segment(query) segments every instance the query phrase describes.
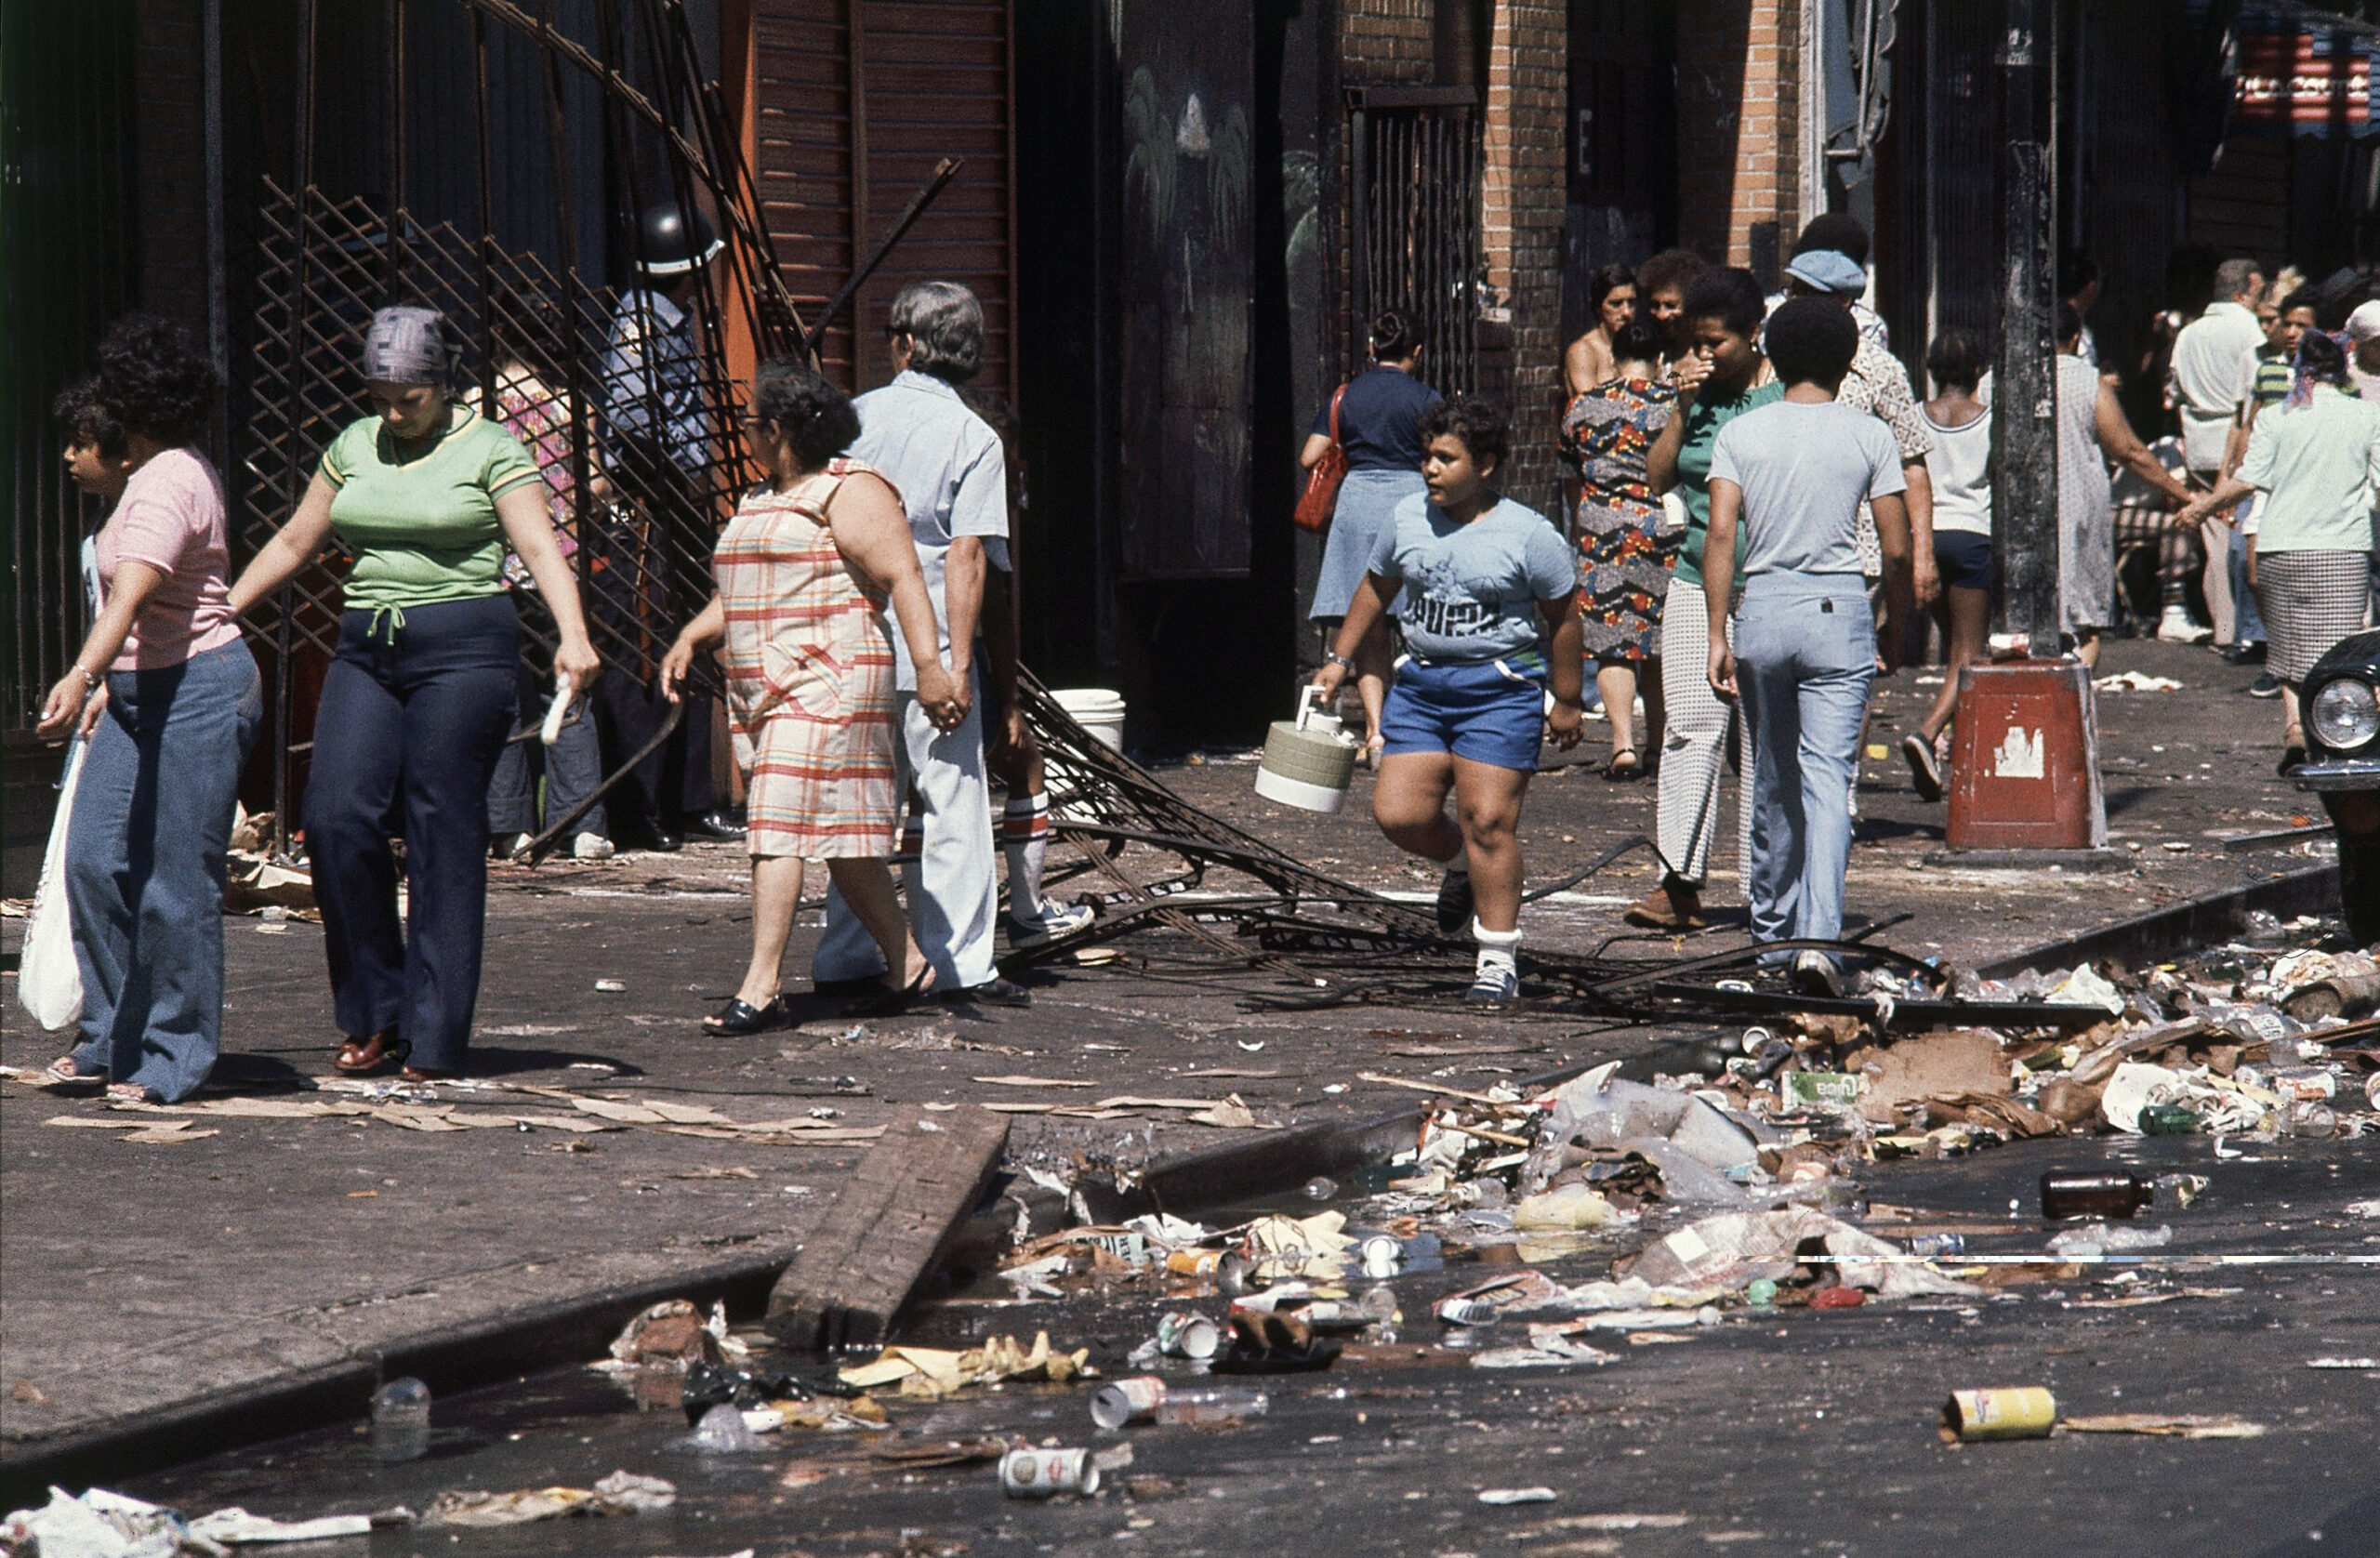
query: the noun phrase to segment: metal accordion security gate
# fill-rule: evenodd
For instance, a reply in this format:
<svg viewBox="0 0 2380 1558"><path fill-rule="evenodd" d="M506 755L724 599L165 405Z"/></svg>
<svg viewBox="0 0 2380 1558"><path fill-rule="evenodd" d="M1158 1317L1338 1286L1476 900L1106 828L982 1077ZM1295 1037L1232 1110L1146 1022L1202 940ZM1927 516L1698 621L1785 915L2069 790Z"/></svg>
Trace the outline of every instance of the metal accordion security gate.
<svg viewBox="0 0 2380 1558"><path fill-rule="evenodd" d="M437 309L446 319L458 401L502 424L534 455L606 670L650 682L679 628L709 596L711 547L749 474L731 362L809 353L762 225L751 175L676 0L576 0L540 3L535 14L505 0L392 0L375 36L341 38L333 61L375 54L391 127L359 157L352 104L325 102L324 21L354 16L308 0L301 7L295 168L291 181L264 180L252 356L245 365L235 548L251 554L291 519L332 439L368 410L356 350L374 310L400 302ZM333 552L303 572L255 617L271 678L276 848L285 850L297 772L311 750L311 693L337 644L345 560ZM711 225L721 244L689 286L684 267L649 270L641 212L672 206L686 230ZM522 610L524 660L538 667L552 651L552 624L515 561L506 564ZM420 159L426 122L443 139L443 186L421 210L409 196L408 152ZM498 175L499 115L517 129L505 151L520 163L522 121L538 127L536 165ZM468 60L469 92L456 91L456 60ZM437 73L414 58L435 50ZM377 159L368 181L352 170Z"/></svg>
<svg viewBox="0 0 2380 1558"><path fill-rule="evenodd" d="M1352 363L1364 361L1364 337L1375 315L1393 309L1418 323L1422 341L1424 376L1446 394L1478 390L1477 334L1484 273L1481 225L1482 126L1475 93L1469 87L1366 86L1350 92L1352 203Z"/></svg>

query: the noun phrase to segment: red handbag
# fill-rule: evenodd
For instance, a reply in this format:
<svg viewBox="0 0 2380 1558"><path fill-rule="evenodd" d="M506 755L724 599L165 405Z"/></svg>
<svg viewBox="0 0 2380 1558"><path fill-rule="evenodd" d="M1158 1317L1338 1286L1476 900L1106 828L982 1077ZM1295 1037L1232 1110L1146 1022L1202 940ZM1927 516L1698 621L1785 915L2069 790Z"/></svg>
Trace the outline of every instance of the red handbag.
<svg viewBox="0 0 2380 1558"><path fill-rule="evenodd" d="M1326 530L1334 513L1336 498L1348 469L1347 456L1340 441L1340 408L1347 387L1342 384L1335 392L1329 408L1330 442L1310 470L1308 482L1293 513L1297 527L1313 533Z"/></svg>

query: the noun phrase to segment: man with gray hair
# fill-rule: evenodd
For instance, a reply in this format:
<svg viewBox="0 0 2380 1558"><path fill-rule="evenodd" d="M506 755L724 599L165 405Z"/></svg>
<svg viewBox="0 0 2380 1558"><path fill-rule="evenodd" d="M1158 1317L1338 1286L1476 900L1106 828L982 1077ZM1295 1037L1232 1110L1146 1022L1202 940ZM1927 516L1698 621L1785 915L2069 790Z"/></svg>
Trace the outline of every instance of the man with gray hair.
<svg viewBox="0 0 2380 1558"><path fill-rule="evenodd" d="M905 872L910 918L932 970L932 988L947 998L1009 1006L1029 1005L1029 994L998 974L993 959L998 892L980 701L976 695L974 655L987 565L1007 569L1007 474L1002 444L994 429L962 402L956 386L974 376L981 364L984 325L979 299L962 284L934 280L905 285L892 300L888 324L894 379L855 399L863 429L849 453L882 474L902 495L942 638L942 652L964 699L965 717L956 727L939 731L917 702L915 666L896 637L898 749L904 777L923 807L922 845L918 865ZM838 895L830 893L826 927L813 959L813 984L821 993L861 992L854 1014L880 1015L904 1009L924 989L880 993L883 967L875 942Z"/></svg>
<svg viewBox="0 0 2380 1558"><path fill-rule="evenodd" d="M2235 258L2223 261L2215 271L2214 297L2201 316L2183 327L2175 340L2166 394L2180 421L2186 460L2193 484L2210 490L2219 479L2229 431L2252 388L2254 352L2263 342L2263 330L2253 310L2265 281L2254 259ZM2213 617L2215 641L2228 646L2233 640L2235 626L2228 567L2230 514L2208 517L2200 527L2205 553L2204 593ZM2189 622L2177 580L2169 580L2158 637L2175 641L2202 641L2206 634Z"/></svg>

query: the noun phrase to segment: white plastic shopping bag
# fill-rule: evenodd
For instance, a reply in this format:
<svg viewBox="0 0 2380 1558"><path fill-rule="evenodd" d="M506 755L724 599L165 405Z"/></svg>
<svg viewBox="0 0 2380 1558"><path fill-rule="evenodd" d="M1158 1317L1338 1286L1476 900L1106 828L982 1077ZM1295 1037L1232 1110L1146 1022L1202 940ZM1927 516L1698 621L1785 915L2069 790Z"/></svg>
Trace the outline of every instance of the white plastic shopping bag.
<svg viewBox="0 0 2380 1558"><path fill-rule="evenodd" d="M87 742L78 738L73 745L45 854L40 880L21 949L18 992L20 1005L41 1028L53 1031L68 1027L80 1018L84 993L76 956L65 878L68 829Z"/></svg>

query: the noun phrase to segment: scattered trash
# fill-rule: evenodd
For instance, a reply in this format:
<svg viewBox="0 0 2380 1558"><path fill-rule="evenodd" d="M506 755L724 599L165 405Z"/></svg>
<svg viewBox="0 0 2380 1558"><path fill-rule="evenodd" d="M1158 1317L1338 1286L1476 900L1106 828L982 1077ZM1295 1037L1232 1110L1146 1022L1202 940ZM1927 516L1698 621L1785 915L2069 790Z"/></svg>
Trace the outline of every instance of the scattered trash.
<svg viewBox="0 0 2380 1558"><path fill-rule="evenodd" d="M1199 1387L1178 1389L1167 1388L1153 1410L1154 1419L1160 1424L1199 1427L1215 1427L1238 1423L1250 1418L1267 1414L1270 1398L1262 1392L1236 1387Z"/></svg>
<svg viewBox="0 0 2380 1558"><path fill-rule="evenodd" d="M2129 1219L2154 1202L2152 1183L2126 1171L2054 1170L2043 1173L2040 1184L2041 1212L2046 1221L2086 1218L2111 1218Z"/></svg>
<svg viewBox="0 0 2380 1558"><path fill-rule="evenodd" d="M2041 1386L1956 1391L1943 1403L1941 1436L1950 1443L2049 1437L2056 1421L2057 1408L2053 1393Z"/></svg>
<svg viewBox="0 0 2380 1558"><path fill-rule="evenodd" d="M2313 1368L2329 1369L2371 1370L2380 1367L2380 1358L2328 1356L2307 1360L2306 1367Z"/></svg>
<svg viewBox="0 0 2380 1558"><path fill-rule="evenodd" d="M251 1514L244 1509L234 1505L189 1522L189 1536L230 1547L312 1541L368 1534L373 1530L411 1525L412 1512L401 1508L368 1515L339 1515L288 1522Z"/></svg>
<svg viewBox="0 0 2380 1558"><path fill-rule="evenodd" d="M594 982L594 989L597 993L609 994L626 993L627 985L624 981L609 978L600 978Z"/></svg>
<svg viewBox="0 0 2380 1558"><path fill-rule="evenodd" d="M995 1336L979 1347L961 1352L906 1346L885 1347L874 1361L840 1369L838 1378L846 1385L865 1390L893 1384L902 1396L936 1401L968 1387L1015 1380L1044 1380L1055 1383L1092 1375L1087 1348L1063 1353L1052 1349L1047 1331L1038 1332L1030 1350L1006 1336Z"/></svg>
<svg viewBox="0 0 2380 1558"><path fill-rule="evenodd" d="M427 1453L430 1445L431 1395L425 1382L408 1376L387 1383L373 1395L369 1408L371 1446L375 1459L393 1463L417 1459Z"/></svg>
<svg viewBox="0 0 2380 1558"><path fill-rule="evenodd" d="M628 1515L660 1512L670 1508L676 1499L675 1485L662 1479L617 1470L588 1489L556 1486L494 1493L472 1490L451 1490L440 1494L421 1518L422 1525L478 1528L510 1526L571 1515Z"/></svg>
<svg viewBox="0 0 2380 1558"><path fill-rule="evenodd" d="M1476 1495L1479 1503L1494 1506L1507 1506L1532 1503L1554 1502L1556 1498L1555 1491L1546 1485L1523 1488L1488 1489Z"/></svg>
<svg viewBox="0 0 2380 1558"><path fill-rule="evenodd" d="M2201 1439L2243 1439L2260 1437L2269 1431L2263 1425L2233 1416L2166 1415L2145 1413L2128 1413L2064 1419L2060 1425L2067 1432L2126 1433Z"/></svg>
<svg viewBox="0 0 2380 1558"><path fill-rule="evenodd" d="M747 1453L760 1447L759 1440L746 1420L743 1411L731 1403L721 1403L705 1410L692 1436L693 1446L705 1454L734 1454Z"/></svg>
<svg viewBox="0 0 2380 1558"><path fill-rule="evenodd" d="M2184 684L2176 680L2132 670L2095 679L2092 684L2096 691L2110 693L2141 692L2168 692L2183 690Z"/></svg>
<svg viewBox="0 0 2380 1558"><path fill-rule="evenodd" d="M2099 1222L2066 1229L2051 1238L2047 1247L2051 1252L2065 1257L2086 1257L2164 1248L2172 1242L2173 1231L2167 1224L2149 1229L2135 1227L2109 1227Z"/></svg>
<svg viewBox="0 0 2380 1558"><path fill-rule="evenodd" d="M1160 1316L1156 1328L1157 1348L1162 1354L1203 1361L1213 1357L1222 1345L1222 1329L1212 1319L1193 1313L1174 1312Z"/></svg>
<svg viewBox="0 0 2380 1558"><path fill-rule="evenodd" d="M1102 1478L1099 1467L1092 1463L1089 1450L1078 1448L1021 1448L1010 1451L1000 1459L999 1473L1003 1488L1009 1497L1018 1499L1046 1499L1066 1491L1087 1498L1096 1494Z"/></svg>
<svg viewBox="0 0 2380 1558"><path fill-rule="evenodd" d="M1114 1431L1134 1422L1151 1420L1167 1395L1167 1382L1157 1376L1140 1376L1116 1380L1101 1387L1092 1396L1090 1410L1096 1426Z"/></svg>

